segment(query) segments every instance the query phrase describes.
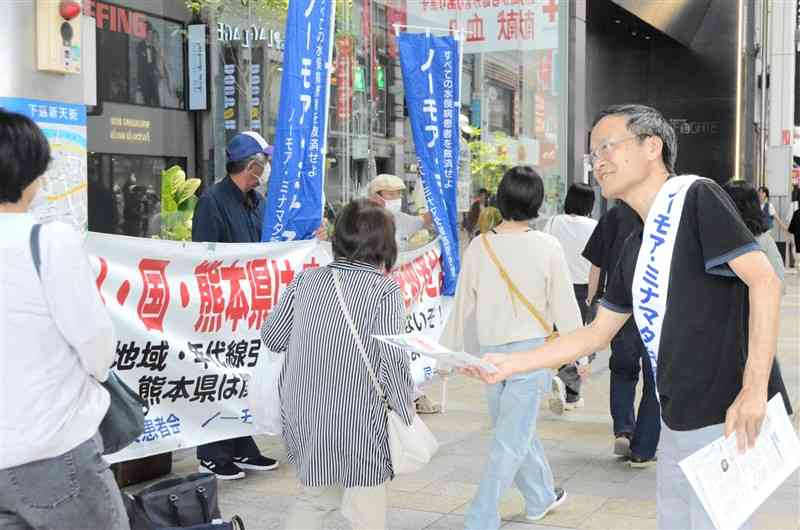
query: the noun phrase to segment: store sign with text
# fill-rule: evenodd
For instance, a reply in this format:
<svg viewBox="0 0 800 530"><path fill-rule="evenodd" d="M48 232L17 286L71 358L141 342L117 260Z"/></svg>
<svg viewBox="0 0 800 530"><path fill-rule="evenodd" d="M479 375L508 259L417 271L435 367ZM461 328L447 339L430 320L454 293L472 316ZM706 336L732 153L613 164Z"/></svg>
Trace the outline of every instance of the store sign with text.
<svg viewBox="0 0 800 530"><path fill-rule="evenodd" d="M408 12L408 24L417 26L441 28L444 22L447 27L453 30L466 30L463 53L478 53L511 50L538 50L558 48L558 28L559 0L423 0Z"/></svg>
<svg viewBox="0 0 800 530"><path fill-rule="evenodd" d="M282 50L284 49L284 40L282 40L280 32L261 26L252 25L248 27L233 26L219 22L217 26L217 37L220 42L241 42L243 48L247 48L262 41L267 48L272 48Z"/></svg>

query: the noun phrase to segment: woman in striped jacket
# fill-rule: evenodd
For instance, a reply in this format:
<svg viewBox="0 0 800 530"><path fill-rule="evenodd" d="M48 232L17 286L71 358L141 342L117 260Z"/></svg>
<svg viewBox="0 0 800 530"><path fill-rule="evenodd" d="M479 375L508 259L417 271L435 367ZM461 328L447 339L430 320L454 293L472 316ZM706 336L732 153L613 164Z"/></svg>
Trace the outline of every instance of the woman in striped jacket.
<svg viewBox="0 0 800 530"><path fill-rule="evenodd" d="M372 338L373 334L399 334L405 329L405 314L402 295L398 285L385 274L393 266L397 256L393 220L383 209L363 199L348 204L338 217L332 242L335 261L326 267L304 271L288 287L263 327L262 335L266 348L286 355L279 383L284 438L290 461L296 466L298 478L304 487L290 513L285 527L289 529L322 529L325 516L339 507L355 528L381 529L385 527L386 509L386 484L393 476L388 445L386 411L383 401L371 382L367 367L339 304L334 283L334 273L339 277L344 300L366 349L366 353L391 407L410 425L413 418L413 386L407 354Z"/></svg>

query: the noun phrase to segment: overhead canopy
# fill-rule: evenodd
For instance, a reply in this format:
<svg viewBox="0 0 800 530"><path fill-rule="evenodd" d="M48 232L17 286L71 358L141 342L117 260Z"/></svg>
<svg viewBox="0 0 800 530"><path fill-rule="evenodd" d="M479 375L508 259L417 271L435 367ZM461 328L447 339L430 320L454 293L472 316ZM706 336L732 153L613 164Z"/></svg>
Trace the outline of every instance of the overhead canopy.
<svg viewBox="0 0 800 530"><path fill-rule="evenodd" d="M691 47L692 42L705 17L712 0L675 0L665 1L643 0L611 0L616 4L633 14L645 22L686 46Z"/></svg>

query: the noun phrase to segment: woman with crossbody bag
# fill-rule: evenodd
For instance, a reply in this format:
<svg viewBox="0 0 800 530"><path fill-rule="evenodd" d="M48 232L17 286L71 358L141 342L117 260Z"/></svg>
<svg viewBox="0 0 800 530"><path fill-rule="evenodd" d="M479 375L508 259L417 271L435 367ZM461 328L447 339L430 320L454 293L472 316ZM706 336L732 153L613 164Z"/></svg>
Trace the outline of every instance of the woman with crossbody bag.
<svg viewBox="0 0 800 530"><path fill-rule="evenodd" d="M561 245L553 236L529 228L528 223L536 217L543 200L543 184L539 175L529 167L516 167L506 172L498 188L496 202L504 220L490 232L473 240L465 253L452 311L441 338L442 344L456 351L463 350L465 321L474 311L481 352L516 352L534 349L554 334L553 322L563 333L581 327L580 313L574 295L568 267ZM465 529L496 530L500 525L499 502L505 490L515 483L524 497L526 510L516 518L530 523L542 518L566 499L566 491L554 486L553 475L536 432L536 422L541 401L550 391L553 370L540 370L487 387L488 407L494 430L494 437L485 472L476 495L465 516Z"/></svg>
<svg viewBox="0 0 800 530"><path fill-rule="evenodd" d="M332 244L335 261L327 267L303 271L287 288L262 328L262 336L267 349L286 355L279 383L283 435L289 459L295 466L303 488L290 512L284 528L295 530L321 529L326 516L339 508L356 529L384 529L387 507L385 485L394 476L387 429L387 406L409 426L414 421L413 388L408 355L398 349L376 340L371 336L404 333L405 313L402 294L396 282L387 276L397 257L394 222L384 209L360 199L346 206L337 219Z"/></svg>
<svg viewBox="0 0 800 530"><path fill-rule="evenodd" d="M114 328L101 300L80 234L67 224L57 221L39 226L30 206L43 199L43 179L51 157L48 140L38 126L25 116L0 110L0 234L0 381L0 528L68 530L79 528L113 530L130 529L120 491L102 455L105 446L98 430L109 406L109 393L101 386L115 357Z"/></svg>

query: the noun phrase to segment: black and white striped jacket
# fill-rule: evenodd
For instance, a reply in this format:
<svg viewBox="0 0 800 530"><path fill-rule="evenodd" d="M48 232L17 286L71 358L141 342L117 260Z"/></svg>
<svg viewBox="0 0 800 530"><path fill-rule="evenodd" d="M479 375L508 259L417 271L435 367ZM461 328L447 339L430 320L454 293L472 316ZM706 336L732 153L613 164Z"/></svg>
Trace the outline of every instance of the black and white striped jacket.
<svg viewBox="0 0 800 530"><path fill-rule="evenodd" d="M372 487L388 481L393 476L388 445L385 408L369 377L367 369L339 305L329 267L339 270L344 298L390 405L409 425L413 418L413 381L410 375L408 354L370 337L374 334L396 334L404 332L405 314L401 291L396 283L369 264L339 259L327 267L303 271L288 287L262 328L262 337L267 349L276 352L285 352L286 357L279 384L284 437L290 462L297 466L298 479L306 486Z"/></svg>

